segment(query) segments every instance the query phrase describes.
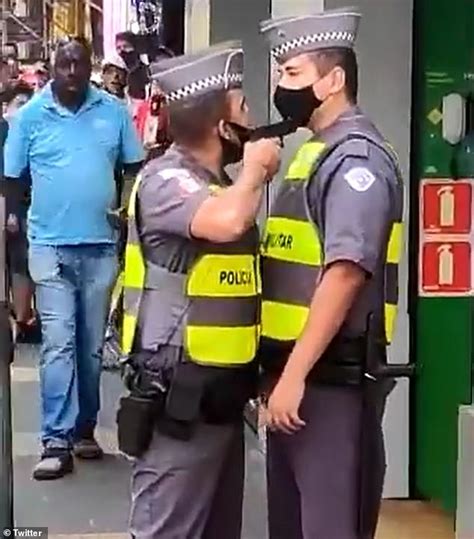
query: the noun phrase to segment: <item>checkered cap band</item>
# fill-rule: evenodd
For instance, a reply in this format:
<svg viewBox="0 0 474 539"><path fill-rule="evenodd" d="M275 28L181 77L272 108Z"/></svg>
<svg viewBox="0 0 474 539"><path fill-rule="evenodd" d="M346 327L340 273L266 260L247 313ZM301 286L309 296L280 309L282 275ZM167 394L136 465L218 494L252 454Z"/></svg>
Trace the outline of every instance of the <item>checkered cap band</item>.
<svg viewBox="0 0 474 539"><path fill-rule="evenodd" d="M193 95L199 92L205 91L215 87L222 86L229 84L241 83L243 80L243 75L240 73L229 73L228 75L222 74L211 76L194 82L170 93L166 95L166 98L169 103L184 99Z"/></svg>
<svg viewBox="0 0 474 539"><path fill-rule="evenodd" d="M356 34L345 31L329 31L308 35L302 36L286 42L272 49L272 56L277 59L286 54L292 50L317 43L326 42L334 42L336 41L353 43Z"/></svg>

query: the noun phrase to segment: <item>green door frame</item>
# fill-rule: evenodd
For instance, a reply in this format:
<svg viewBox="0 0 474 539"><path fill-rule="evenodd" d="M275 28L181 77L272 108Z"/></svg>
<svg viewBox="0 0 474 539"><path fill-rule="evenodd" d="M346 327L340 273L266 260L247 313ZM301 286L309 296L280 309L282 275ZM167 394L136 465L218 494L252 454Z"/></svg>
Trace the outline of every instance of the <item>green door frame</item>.
<svg viewBox="0 0 474 539"><path fill-rule="evenodd" d="M441 139L441 124L428 119L429 112L441 107L442 96L454 91L467 94L474 84L465 74L474 72L474 44L472 38L474 34L474 0L460 0L448 3L443 0L414 0L414 27L412 146L410 187L412 204L410 209L411 219L410 237L412 258L410 262L410 276L411 354L415 356L418 375L411 385L411 457L410 478L412 496L434 500L451 513L456 509L457 421L459 405L470 403L472 398L473 316L474 298L418 297L419 183L422 178L452 178L453 159L456 149Z"/></svg>

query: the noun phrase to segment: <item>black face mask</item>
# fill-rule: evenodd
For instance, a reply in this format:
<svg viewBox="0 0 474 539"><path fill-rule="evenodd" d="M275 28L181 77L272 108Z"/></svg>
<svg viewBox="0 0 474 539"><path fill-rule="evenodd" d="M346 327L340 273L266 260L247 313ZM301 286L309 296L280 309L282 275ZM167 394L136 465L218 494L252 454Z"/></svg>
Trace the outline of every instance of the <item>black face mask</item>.
<svg viewBox="0 0 474 539"><path fill-rule="evenodd" d="M232 122L227 122L228 126L230 126L235 136L239 142L220 137L223 150L223 158L224 166L230 164L236 163L242 160L244 151L244 146L250 139L252 133L251 129Z"/></svg>
<svg viewBox="0 0 474 539"><path fill-rule="evenodd" d="M121 57L124 61L128 69L131 69L135 67L138 62L139 58L139 54L134 50L130 51L121 51L120 55Z"/></svg>
<svg viewBox="0 0 474 539"><path fill-rule="evenodd" d="M306 127L315 109L319 108L323 102L314 95L312 84L308 86L297 90L284 88L278 85L274 95L274 104L280 114L284 120L291 120L298 124L299 127Z"/></svg>

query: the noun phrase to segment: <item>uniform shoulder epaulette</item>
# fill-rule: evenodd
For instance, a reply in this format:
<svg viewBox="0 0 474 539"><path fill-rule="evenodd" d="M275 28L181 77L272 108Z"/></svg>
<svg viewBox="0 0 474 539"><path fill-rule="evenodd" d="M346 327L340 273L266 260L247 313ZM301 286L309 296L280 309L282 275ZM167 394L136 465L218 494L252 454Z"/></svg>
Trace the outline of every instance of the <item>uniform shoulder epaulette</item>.
<svg viewBox="0 0 474 539"><path fill-rule="evenodd" d="M339 149L339 154L343 157L356 157L369 158L369 153L370 143L367 139L361 138L352 138L342 143Z"/></svg>

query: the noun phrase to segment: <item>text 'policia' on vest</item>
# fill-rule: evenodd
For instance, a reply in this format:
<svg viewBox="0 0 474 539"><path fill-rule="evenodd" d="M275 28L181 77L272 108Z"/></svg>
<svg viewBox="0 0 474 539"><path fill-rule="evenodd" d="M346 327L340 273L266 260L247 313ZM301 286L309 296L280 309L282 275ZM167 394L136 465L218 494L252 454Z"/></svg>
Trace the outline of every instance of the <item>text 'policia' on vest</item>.
<svg viewBox="0 0 474 539"><path fill-rule="evenodd" d="M140 305L144 289L164 292L160 309L168 309L171 289L173 305L180 304L182 315L178 323L183 325L183 345L188 360L203 366L224 367L237 367L250 363L256 356L259 334L259 309L260 287L257 258L258 244L258 233L255 227L251 229L238 241L222 244L212 244L208 242L193 242L200 248L195 261L187 274L174 273L165 268L144 260L139 240L136 216L136 201L139 184L138 180L132 193L130 202L128 241L126 249L124 286L125 291L123 335L123 351L127 354L133 351ZM171 334L163 346L173 341ZM170 334L177 329L171 327Z"/></svg>
<svg viewBox="0 0 474 539"><path fill-rule="evenodd" d="M324 238L321 227L313 219L309 210L307 189L310 181L318 181L318 172L322 164L336 148L352 139L357 139L376 145L388 155L398 173L399 181L402 181L395 155L370 122L362 116L356 116L352 122L344 122L326 138L316 137L303 144L294 158L276 198L266 225L261 249L262 261L262 324L261 333L262 341L273 348L290 350L303 331L309 312L310 304L324 264ZM396 208L388 240L388 247L385 254L384 289L384 305L380 305L380 317L384 324L384 340L387 345L391 343L398 302L398 267L401 255L402 237L402 207Z"/></svg>

